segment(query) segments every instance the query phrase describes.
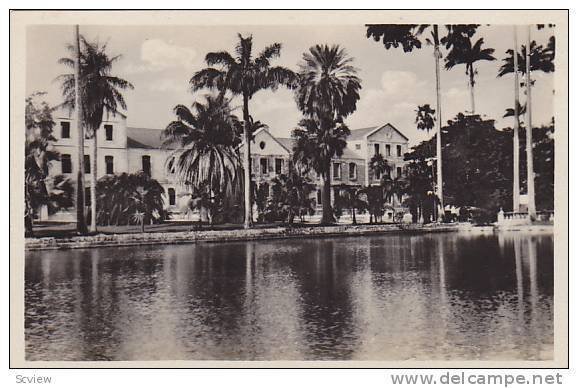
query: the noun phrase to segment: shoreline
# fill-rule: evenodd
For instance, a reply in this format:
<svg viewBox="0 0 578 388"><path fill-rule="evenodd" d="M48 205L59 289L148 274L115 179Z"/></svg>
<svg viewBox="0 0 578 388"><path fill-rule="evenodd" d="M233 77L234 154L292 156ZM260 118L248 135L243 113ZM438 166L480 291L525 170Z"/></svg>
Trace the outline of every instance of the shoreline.
<svg viewBox="0 0 578 388"><path fill-rule="evenodd" d="M535 231L540 232L553 231L553 225L531 225L502 228L491 226L475 226L468 224L439 224L417 225L383 224L379 225L345 225L301 227L294 228L288 227L281 227L258 229L247 229L165 232L134 233L120 234L103 234L88 236L80 236L61 238L53 237L25 238L25 251L73 249L108 247L120 247L163 244L167 245L224 242L235 242L280 239L320 237L347 237L369 235L392 234L415 234L453 232L480 232L484 233L525 231L530 232Z"/></svg>

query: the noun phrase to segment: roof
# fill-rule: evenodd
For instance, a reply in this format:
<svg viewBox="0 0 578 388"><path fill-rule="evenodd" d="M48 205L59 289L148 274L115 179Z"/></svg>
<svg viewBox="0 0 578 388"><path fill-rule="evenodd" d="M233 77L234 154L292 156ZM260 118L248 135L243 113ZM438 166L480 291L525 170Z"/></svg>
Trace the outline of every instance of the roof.
<svg viewBox="0 0 578 388"><path fill-rule="evenodd" d="M294 151L293 150L294 139L290 138L286 138L276 137L274 138L285 148L290 152Z"/></svg>
<svg viewBox="0 0 578 388"><path fill-rule="evenodd" d="M396 128L390 123L380 126L376 126L358 129L351 130L349 135L347 139L349 141L364 140L366 137L380 129L388 126L398 133L402 137L407 140L410 140L403 133Z"/></svg>
<svg viewBox="0 0 578 388"><path fill-rule="evenodd" d="M347 139L348 141L352 141L365 139L366 136L378 128L377 126L372 126L374 127L369 127L365 128L350 130L350 134Z"/></svg>
<svg viewBox="0 0 578 388"><path fill-rule="evenodd" d="M358 153L351 149L347 147L345 147L341 156L341 158L346 159L363 159Z"/></svg>
<svg viewBox="0 0 578 388"><path fill-rule="evenodd" d="M162 145L161 134L162 130L158 129L143 128L135 127L127 127L127 148L161 149Z"/></svg>

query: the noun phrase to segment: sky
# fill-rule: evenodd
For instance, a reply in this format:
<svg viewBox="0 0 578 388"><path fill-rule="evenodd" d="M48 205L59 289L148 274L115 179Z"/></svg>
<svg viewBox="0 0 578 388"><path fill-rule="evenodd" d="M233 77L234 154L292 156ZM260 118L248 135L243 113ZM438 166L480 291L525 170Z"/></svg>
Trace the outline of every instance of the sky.
<svg viewBox="0 0 578 388"><path fill-rule="evenodd" d="M364 26L193 26L80 26L81 32L88 40L106 42L109 55L121 55L112 73L131 82L135 89L123 92L128 105L126 113L128 126L164 129L175 117L172 110L176 104L192 105L193 101L201 99L206 92L190 93L188 81L194 73L206 66L203 59L208 52L226 50L233 53L238 33L245 35L253 34L253 50L257 53L267 45L277 42L282 44L281 56L272 63L296 70L304 52L316 44L340 44L352 58L363 84L356 111L345 120L349 128L354 129L391 123L408 137L412 146L432 136L433 132L428 133L417 129L415 123L416 106L428 103L435 108L435 69L432 46L426 46L405 54L401 48L386 50L382 43L366 38ZM58 105L62 100L56 77L71 70L57 63L59 58L69 55L65 45L73 40L73 26L35 25L27 28L26 95L42 90L47 93L44 98L49 104ZM513 118L502 119L505 109L514 106L513 76L496 77L506 52L513 44L512 26L481 26L473 39L484 37L485 47L495 48L496 62L478 62L475 92L476 113L496 120L497 129L513 125ZM301 116L296 106L293 92L284 88L276 91L259 91L250 102L250 111L253 118L267 124L274 135L288 138ZM441 79L442 101L442 122L452 119L457 113L469 110L470 102L465 67L460 65L448 71L443 69L442 61ZM533 89L533 120L536 125L549 122L553 114L553 96L554 75L535 72L536 85ZM532 38L545 45L552 30L532 30ZM237 99L232 102L238 109L238 117L242 116L241 101ZM519 44L526 37L525 29L519 27ZM521 92L522 104L525 97Z"/></svg>

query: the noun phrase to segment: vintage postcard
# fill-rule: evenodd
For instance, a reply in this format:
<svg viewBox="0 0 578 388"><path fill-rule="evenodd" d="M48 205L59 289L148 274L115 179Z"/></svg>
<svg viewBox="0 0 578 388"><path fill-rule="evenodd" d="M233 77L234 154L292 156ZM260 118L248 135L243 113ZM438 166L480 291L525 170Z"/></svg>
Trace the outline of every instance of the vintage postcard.
<svg viewBox="0 0 578 388"><path fill-rule="evenodd" d="M195 11L11 11L11 112L10 145L11 246L10 269L11 367L122 367L568 367L568 11Z"/></svg>

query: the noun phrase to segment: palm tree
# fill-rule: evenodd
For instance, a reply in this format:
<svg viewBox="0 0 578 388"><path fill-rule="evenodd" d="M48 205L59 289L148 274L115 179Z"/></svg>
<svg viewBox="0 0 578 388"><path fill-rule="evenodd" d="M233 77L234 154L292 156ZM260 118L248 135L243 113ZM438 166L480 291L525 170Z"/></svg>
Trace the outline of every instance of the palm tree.
<svg viewBox="0 0 578 388"><path fill-rule="evenodd" d="M469 78L470 95L471 103L471 114L475 114L475 100L474 96L475 76L478 72L475 68L475 64L480 61L493 61L497 59L492 54L496 51L492 48L481 48L484 42L483 38L479 38L473 45L470 37L466 37L466 38L454 40L453 46L445 58L445 68L449 70L458 65L464 65L466 70L466 74Z"/></svg>
<svg viewBox="0 0 578 388"><path fill-rule="evenodd" d="M98 196L96 199L98 202L98 214L96 215L99 225L126 225L135 222L141 225L144 232L144 224L149 223L153 220L161 221L165 219L164 201L163 199L164 189L160 183L143 172L132 174L123 173L119 175L104 175L98 182Z"/></svg>
<svg viewBox="0 0 578 388"><path fill-rule="evenodd" d="M346 139L350 132L347 126L341 122L336 122L326 125L331 129L327 130L323 130L316 119L304 118L300 122L298 127L292 132L292 136L295 140L293 148L293 160L296 165L303 166L314 171L321 176L323 181L322 198L323 215L321 220L322 224L329 224L334 222L334 218L331 206L331 173L330 169L332 160L334 156L341 156L346 145Z"/></svg>
<svg viewBox="0 0 578 388"><path fill-rule="evenodd" d="M367 207L367 202L362 199L362 197L365 193L364 189L356 186L352 186L344 184L338 186L338 195L340 202L340 206L344 208L349 209L352 219L352 224L357 224L356 211L364 211Z"/></svg>
<svg viewBox="0 0 578 388"><path fill-rule="evenodd" d="M329 224L335 221L331 206L331 178L330 169L332 157L341 156L346 144L345 139L349 134L349 130L342 120L355 111L361 87L360 80L357 76L357 69L352 66L353 58L349 57L346 51L338 45L315 45L303 54L302 61L299 65L299 85L296 95L297 104L304 116L297 129L292 133L296 140L294 148L294 160L313 167L316 172L322 176L323 182L323 190L322 203L323 208L322 223Z"/></svg>
<svg viewBox="0 0 578 388"><path fill-rule="evenodd" d="M239 177L239 160L235 149L239 144L240 140L236 132L240 124L237 118L233 113L228 100L223 95L215 96L207 95L204 102L194 102L191 109L179 104L173 109L178 119L170 123L162 133L163 146L175 148L172 156L167 159L167 168L169 172L175 174L179 183L183 185L190 186L195 190L205 190L210 197L216 192L234 193Z"/></svg>
<svg viewBox="0 0 578 388"><path fill-rule="evenodd" d="M550 73L554 71L554 37L551 37L546 47L537 44L536 41L531 41L530 46L530 71L541 71L545 73ZM506 51L506 57L502 59L502 65L498 72L498 78L514 72L514 51L510 49ZM527 45L521 45L519 51L516 56L519 73L525 75L526 73L526 59L527 55L526 50ZM525 85L522 80L522 85Z"/></svg>
<svg viewBox="0 0 578 388"><path fill-rule="evenodd" d="M442 161L441 132L441 91L440 80L439 61L442 57L440 49L440 44L442 40L449 46L453 45L453 40L461 36L471 36L477 27L477 25L467 25L445 26L449 30L453 30L457 33L441 38L439 32L439 26L436 24L432 25L424 24L420 25L388 24L369 24L367 27L367 37L373 37L375 41L382 41L386 49L393 47L396 48L402 45L404 52L411 52L414 48L420 49L422 45L419 37L423 35L426 31L430 31L430 37L425 39L426 43L434 46L434 51L436 94L437 127L436 150L437 160ZM437 163L437 195L440 200L440 205L443 209L443 193L442 162Z"/></svg>
<svg viewBox="0 0 578 388"><path fill-rule="evenodd" d="M385 176L389 176L391 171L391 167L387 161L381 153L375 155L370 159L369 165L370 171L372 171L375 179L381 180Z"/></svg>
<svg viewBox="0 0 578 388"><path fill-rule="evenodd" d="M128 89L135 89L130 82L111 74L113 65L120 59L121 55L109 56L106 51L107 43L102 45L98 42L89 42L81 35L82 48L80 52L80 77L83 124L86 128L88 137L92 138L90 164L91 181L90 194L92 199L96 198L96 188L98 175L97 170L97 130L101 126L104 113L115 116L119 111L119 107L126 111L127 105L121 92ZM63 74L57 78L61 83L62 92L64 100L63 105L71 110L76 108L75 91L76 80L73 74ZM96 232L97 201L91 200L91 219L90 232ZM58 62L73 69L75 62L72 58L61 58ZM75 45L67 45L69 52L74 53Z"/></svg>
<svg viewBox="0 0 578 388"><path fill-rule="evenodd" d="M429 104L425 104L417 107L416 111L416 118L415 123L417 124L417 128L421 130L425 130L428 132L434 127L436 119L434 115L436 111L431 108Z"/></svg>
<svg viewBox="0 0 578 388"><path fill-rule="evenodd" d="M234 95L242 96L243 102L243 116L244 128L243 135L244 147L243 151L244 187L244 200L245 210L244 227L249 228L252 224L251 178L250 165L251 120L249 109L249 102L257 91L268 89L275 90L280 86L294 88L296 79L295 74L289 69L278 66L271 66L271 60L280 57L281 43L275 43L264 48L255 58L252 54L252 36L244 37L238 33L239 40L235 48L235 55L225 51L211 52L206 55L205 60L209 67L196 72L190 80L190 84L193 91L204 88L217 89L223 94L228 90Z"/></svg>
<svg viewBox="0 0 578 388"><path fill-rule="evenodd" d="M297 215L303 222L303 216L312 209L313 201L309 198L315 187L306 174L302 174L296 168L291 168L287 174L282 174L276 177L272 181L272 188L273 194L272 199L273 205L277 208L277 212L286 214L286 220L288 224L292 225Z"/></svg>
<svg viewBox="0 0 578 388"><path fill-rule="evenodd" d="M555 68L554 64L555 52L555 40L554 35L550 37L546 47L539 45L534 41L530 37L531 26L528 26L528 35L527 44L522 46L519 54L517 50L517 40L515 37L515 50L508 50L498 73L499 78L510 73L514 73L515 77L515 85L516 99L518 99L518 86L526 86L526 92L527 102L524 106L524 111L518 114L526 114L527 129L526 131L527 175L528 209L531 218L535 218L535 206L533 160L533 149L532 134L533 130L531 116L531 88L536 81L531 79L530 75L532 71L541 71L545 73L554 72ZM514 211L519 204L516 200L516 193L519 193L519 183L516 191L516 180L519 180L516 173L518 165L516 162L518 155L517 140L517 132L515 127L514 134L514 164L515 168L514 197ZM525 80L518 84L517 75L519 73L525 75ZM538 29L544 28L544 25L537 25ZM514 113L517 121L518 121L518 115ZM519 122L515 123L519 126Z"/></svg>
<svg viewBox="0 0 578 388"><path fill-rule="evenodd" d="M49 179L49 173L50 162L60 159L58 153L52 150L52 142L56 140L53 135L52 129L55 123L52 118L52 109L45 101L38 105L34 99L45 93L35 93L26 98L25 105L25 206L25 236L33 236L33 218L40 207L46 205L50 214L55 212L59 209L73 206L73 188L68 179L61 174Z"/></svg>

